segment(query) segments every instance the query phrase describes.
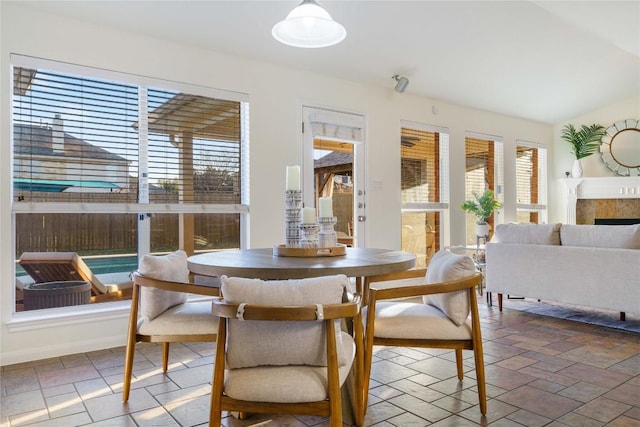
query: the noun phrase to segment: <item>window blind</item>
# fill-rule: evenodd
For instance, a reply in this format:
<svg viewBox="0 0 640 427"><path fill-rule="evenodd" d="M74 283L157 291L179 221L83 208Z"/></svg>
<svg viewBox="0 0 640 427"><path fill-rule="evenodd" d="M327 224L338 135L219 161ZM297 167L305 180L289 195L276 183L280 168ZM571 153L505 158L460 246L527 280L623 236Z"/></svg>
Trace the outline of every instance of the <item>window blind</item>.
<svg viewBox="0 0 640 427"><path fill-rule="evenodd" d="M449 192L449 137L447 129L410 121L402 121L400 140L401 158L401 196L403 210L441 210L448 208Z"/></svg>
<svg viewBox="0 0 640 427"><path fill-rule="evenodd" d="M517 208L519 212L519 220L529 222L539 222L542 218L538 217L540 212L546 213L546 171L547 165L546 154L546 149L533 144L525 144L521 142L516 147L516 178ZM527 219L522 215L528 215Z"/></svg>
<svg viewBox="0 0 640 427"><path fill-rule="evenodd" d="M144 202L170 204L240 204L242 200L242 132L248 128L242 124L242 101L216 98L159 88L138 89L145 86L45 69L15 66L13 70L14 190L16 201L106 203L129 203Z"/></svg>

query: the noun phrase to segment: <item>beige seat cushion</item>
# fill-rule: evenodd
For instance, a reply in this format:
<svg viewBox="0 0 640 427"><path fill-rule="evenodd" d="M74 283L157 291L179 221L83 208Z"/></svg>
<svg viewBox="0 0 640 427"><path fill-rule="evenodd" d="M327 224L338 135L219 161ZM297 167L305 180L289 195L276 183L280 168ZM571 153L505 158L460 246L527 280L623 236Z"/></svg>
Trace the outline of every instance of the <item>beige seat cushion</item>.
<svg viewBox="0 0 640 427"><path fill-rule="evenodd" d="M452 339L467 340L471 338L471 319L469 318L459 326L455 324L439 309L433 306L421 303L398 301L381 301L376 303L374 331L376 337L385 338L428 339ZM366 317L366 308L362 314Z"/></svg>
<svg viewBox="0 0 640 427"><path fill-rule="evenodd" d="M218 322L217 316L213 315L211 301L194 301L176 305L166 310L160 315L149 321L140 318L138 325L138 332L143 335L186 335L217 334Z"/></svg>
<svg viewBox="0 0 640 427"><path fill-rule="evenodd" d="M326 371L326 367L302 366L265 366L231 370L226 372L225 385L225 394L235 399L264 402L273 402L284 403L321 401L328 398L328 385ZM342 331L341 340L346 351L345 358L353 361L355 354L355 345L351 336ZM339 367L339 376L340 384L344 383L350 371L351 364L346 364Z"/></svg>
<svg viewBox="0 0 640 427"><path fill-rule="evenodd" d="M187 265L187 256L184 251L180 250L173 253L160 256L148 255L144 255L140 261L139 268L139 273L143 275L154 279L186 283L189 283L189 271ZM146 321L150 321L169 308L187 301L187 294L183 293L142 287L140 301L140 316Z"/></svg>

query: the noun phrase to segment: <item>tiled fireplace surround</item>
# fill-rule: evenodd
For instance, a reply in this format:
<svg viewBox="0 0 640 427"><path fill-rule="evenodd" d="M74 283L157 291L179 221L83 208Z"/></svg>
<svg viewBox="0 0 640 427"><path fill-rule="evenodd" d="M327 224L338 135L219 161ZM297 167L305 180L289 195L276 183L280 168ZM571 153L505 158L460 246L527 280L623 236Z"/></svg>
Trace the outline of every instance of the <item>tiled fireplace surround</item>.
<svg viewBox="0 0 640 427"><path fill-rule="evenodd" d="M640 177L604 177L582 178L566 178L567 196L567 224L594 224L595 218L640 218Z"/></svg>

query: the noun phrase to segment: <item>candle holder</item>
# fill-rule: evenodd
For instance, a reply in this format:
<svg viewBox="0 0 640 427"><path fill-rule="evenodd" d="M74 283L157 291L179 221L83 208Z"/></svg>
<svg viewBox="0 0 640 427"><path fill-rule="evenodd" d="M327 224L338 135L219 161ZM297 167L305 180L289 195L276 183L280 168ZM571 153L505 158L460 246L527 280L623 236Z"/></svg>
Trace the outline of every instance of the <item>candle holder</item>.
<svg viewBox="0 0 640 427"><path fill-rule="evenodd" d="M300 225L300 229L302 233L302 237L299 245L303 248L309 248L318 247L318 234L319 228L318 224L304 224L304 223Z"/></svg>
<svg viewBox="0 0 640 427"><path fill-rule="evenodd" d="M337 236L334 230L334 226L338 220L335 216L332 217L322 217L318 218L319 228L320 226L318 246L323 248L332 247L337 247Z"/></svg>
<svg viewBox="0 0 640 427"><path fill-rule="evenodd" d="M301 218L302 196L302 190L285 190L285 203L286 207L285 212L285 243L286 247L299 247L300 243L300 228Z"/></svg>

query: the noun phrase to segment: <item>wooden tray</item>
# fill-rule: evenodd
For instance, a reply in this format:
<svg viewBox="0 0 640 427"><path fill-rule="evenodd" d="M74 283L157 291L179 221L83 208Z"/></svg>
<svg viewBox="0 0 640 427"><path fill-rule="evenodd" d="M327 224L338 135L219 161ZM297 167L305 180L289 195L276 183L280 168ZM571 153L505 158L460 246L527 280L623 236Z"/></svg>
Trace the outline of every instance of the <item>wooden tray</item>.
<svg viewBox="0 0 640 427"><path fill-rule="evenodd" d="M318 257L341 256L346 255L346 245L338 244L337 246L324 248L300 248L286 247L286 245L282 245L274 246L273 251L273 256L290 257Z"/></svg>

